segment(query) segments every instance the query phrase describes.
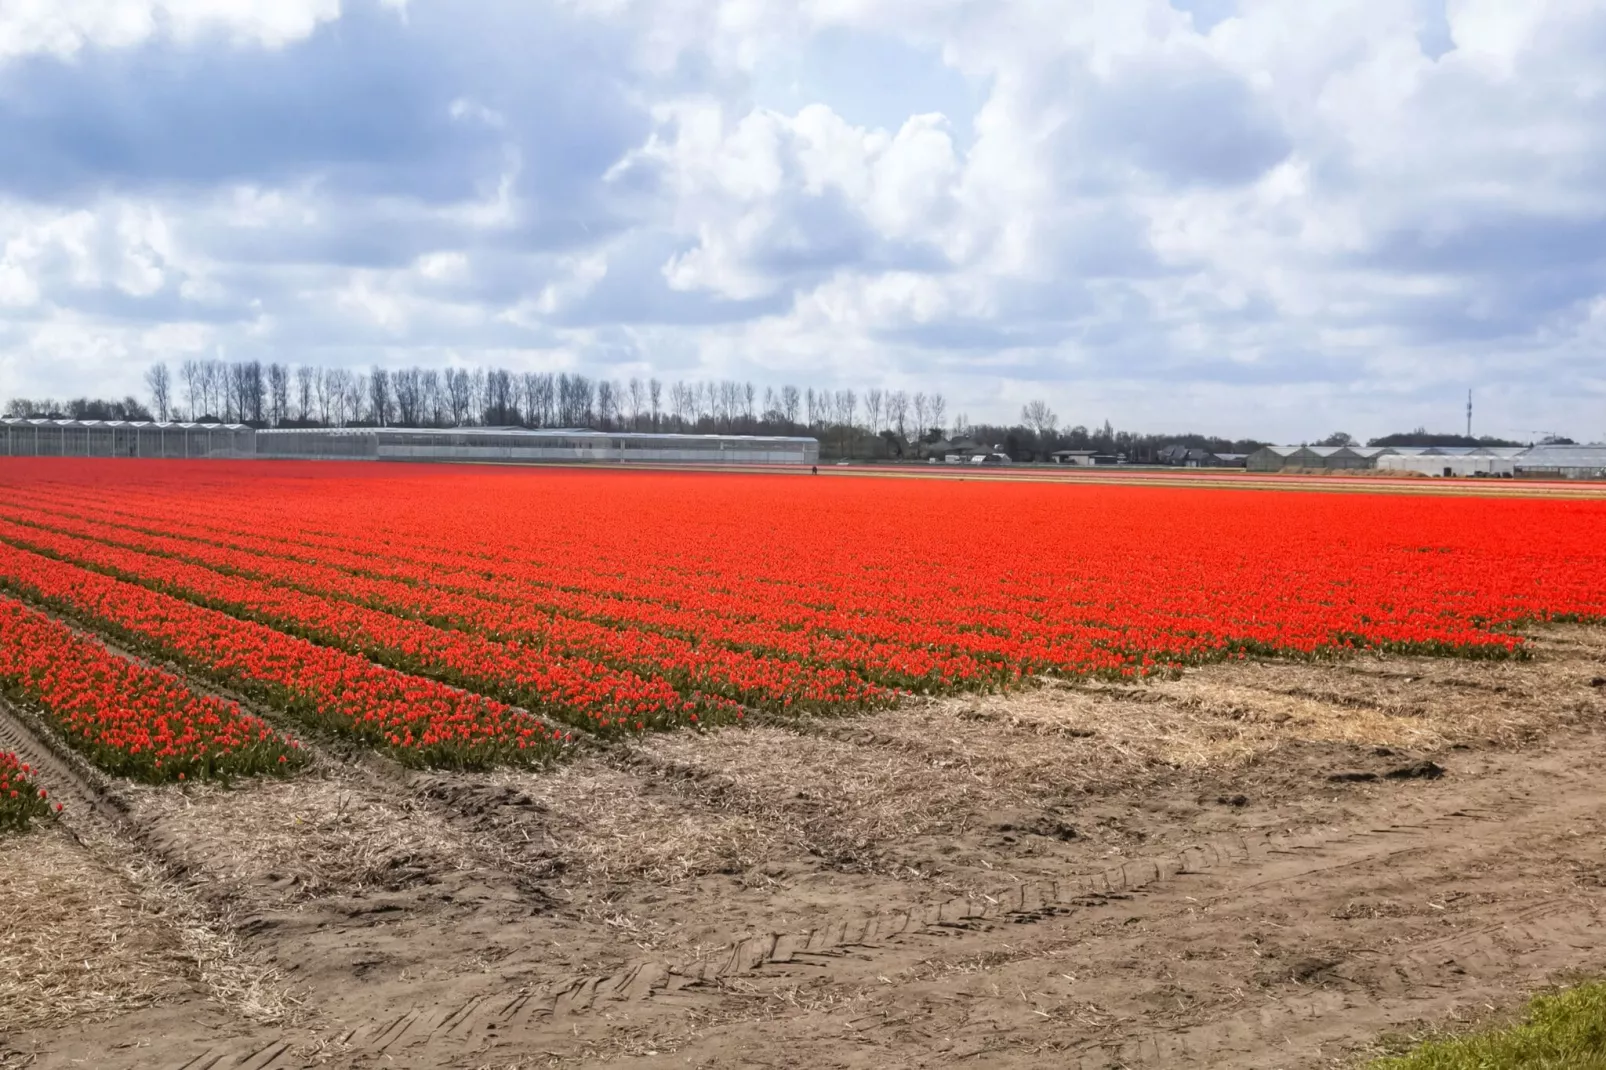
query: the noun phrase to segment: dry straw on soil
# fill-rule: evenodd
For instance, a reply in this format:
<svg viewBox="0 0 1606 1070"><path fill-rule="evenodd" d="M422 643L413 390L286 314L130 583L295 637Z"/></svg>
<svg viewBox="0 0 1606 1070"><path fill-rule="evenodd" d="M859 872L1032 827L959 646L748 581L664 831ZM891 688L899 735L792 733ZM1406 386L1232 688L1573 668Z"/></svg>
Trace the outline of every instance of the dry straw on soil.
<svg viewBox="0 0 1606 1070"><path fill-rule="evenodd" d="M894 873L917 841L950 838L1001 812L1119 791L1167 772L1243 769L1291 742L1432 752L1456 742L1514 743L1581 712L1598 697L1587 684L1605 649L1593 629L1549 628L1540 633L1536 660L1495 662L1365 655L1337 661L1239 662L1200 667L1176 679L1132 685L1054 683L1013 693L919 701L863 718L774 720L738 729L650 736L613 755L591 755L553 771L496 775L536 801L542 812L522 833L533 853L560 860L568 879L597 884L675 883L715 873L745 873L783 859L817 859L822 865Z"/></svg>
<svg viewBox="0 0 1606 1070"><path fill-rule="evenodd" d="M132 793L138 819L172 853L190 865L193 879L227 885L220 896L258 902L293 902L405 885L426 874L471 866L459 838L444 821L400 791L381 792L351 770L326 769L289 780L263 780L238 784L231 789L200 785L181 790L135 789Z"/></svg>
<svg viewBox="0 0 1606 1070"><path fill-rule="evenodd" d="M36 1027L103 1019L187 993L191 966L176 933L152 914L151 906L137 888L101 864L61 828L49 824L29 836L0 839L0 1036Z"/></svg>
<svg viewBox="0 0 1606 1070"><path fill-rule="evenodd" d="M562 858L566 877L586 883L610 884L643 881L656 884L672 884L708 873L743 869L772 854L786 833L745 815L724 813L707 806L688 807L682 797L660 790L631 771L614 768L599 756L589 756L541 773L507 773L495 775L493 782L515 786L543 808L530 849Z"/></svg>

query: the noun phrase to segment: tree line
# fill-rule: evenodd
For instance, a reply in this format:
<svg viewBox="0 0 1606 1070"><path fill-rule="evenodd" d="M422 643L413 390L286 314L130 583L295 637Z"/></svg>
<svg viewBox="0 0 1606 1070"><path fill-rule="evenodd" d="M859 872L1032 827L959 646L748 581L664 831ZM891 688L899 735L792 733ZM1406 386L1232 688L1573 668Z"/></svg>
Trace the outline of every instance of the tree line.
<svg viewBox="0 0 1606 1070"><path fill-rule="evenodd" d="M13 398L6 406L6 415L240 423L260 427L418 427L503 426L661 432L780 433L857 427L876 435L888 430L911 441L946 426L947 408L943 394L920 391L756 387L751 381L663 381L657 378L608 379L567 372L516 372L498 368L374 368L368 371L252 361L187 360L173 372L164 362L152 366L145 375L148 405L131 398L118 401Z"/></svg>
<svg viewBox="0 0 1606 1070"><path fill-rule="evenodd" d="M145 372L146 398L11 399L5 406L6 416L237 423L258 427L510 427L644 432L811 435L820 439L825 456L880 458L918 457L922 446L952 442L1003 452L1018 460L1044 459L1055 449L1087 450L1137 462L1154 461L1163 447L1176 444L1219 452L1250 453L1264 443L1191 434L1145 434L1116 430L1111 424L1061 427L1057 414L1041 399L1026 404L1017 424L972 423L963 412L950 415L947 397L936 391L826 389L788 385L760 388L748 380L664 381L654 377L614 379L567 372L516 372L500 368L412 368L359 370L252 361L186 360L173 369L159 362Z"/></svg>

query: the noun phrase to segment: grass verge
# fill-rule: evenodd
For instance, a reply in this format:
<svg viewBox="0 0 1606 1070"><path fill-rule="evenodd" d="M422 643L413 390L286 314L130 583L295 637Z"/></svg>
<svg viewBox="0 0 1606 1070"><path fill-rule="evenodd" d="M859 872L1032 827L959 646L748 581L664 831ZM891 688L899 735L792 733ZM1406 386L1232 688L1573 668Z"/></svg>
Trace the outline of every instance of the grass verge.
<svg viewBox="0 0 1606 1070"><path fill-rule="evenodd" d="M1430 1040L1403 1055L1378 1059L1366 1065L1365 1070L1576 1070L1606 1070L1606 983L1594 982L1531 1000L1517 1024L1464 1036Z"/></svg>

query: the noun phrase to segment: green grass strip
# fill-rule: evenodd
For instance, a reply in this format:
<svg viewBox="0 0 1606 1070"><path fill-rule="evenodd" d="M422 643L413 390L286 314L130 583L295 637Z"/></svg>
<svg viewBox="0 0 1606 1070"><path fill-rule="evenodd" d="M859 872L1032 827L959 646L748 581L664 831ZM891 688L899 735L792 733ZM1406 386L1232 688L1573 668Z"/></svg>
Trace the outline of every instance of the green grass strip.
<svg viewBox="0 0 1606 1070"><path fill-rule="evenodd" d="M1468 1035L1427 1041L1405 1055L1374 1060L1365 1070L1554 1070L1606 1070L1606 983L1595 982L1531 1000L1518 1024Z"/></svg>

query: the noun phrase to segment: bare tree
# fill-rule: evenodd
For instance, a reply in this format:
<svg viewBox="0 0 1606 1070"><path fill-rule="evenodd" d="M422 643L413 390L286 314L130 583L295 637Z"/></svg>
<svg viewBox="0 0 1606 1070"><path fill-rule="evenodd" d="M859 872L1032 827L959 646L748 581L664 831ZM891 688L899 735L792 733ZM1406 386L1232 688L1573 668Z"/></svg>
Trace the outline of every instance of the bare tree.
<svg viewBox="0 0 1606 1070"><path fill-rule="evenodd" d="M656 432L659 428L662 385L658 379L654 378L649 380L648 385L649 400L651 412L652 430Z"/></svg>
<svg viewBox="0 0 1606 1070"><path fill-rule="evenodd" d="M926 395L922 392L916 392L911 399L911 405L913 413L913 432L912 441L922 441L926 432L928 416L928 403Z"/></svg>
<svg viewBox="0 0 1606 1070"><path fill-rule="evenodd" d="M165 363L158 362L150 367L145 374L145 380L150 392L153 410L158 420L165 422L169 419L171 408L171 382L169 369Z"/></svg>
<svg viewBox="0 0 1606 1070"><path fill-rule="evenodd" d="M690 392L687 386L683 381L677 380L670 387L669 395L670 401L670 410L674 417L678 430L685 430L688 417L691 407Z"/></svg>
<svg viewBox="0 0 1606 1070"><path fill-rule="evenodd" d="M295 372L297 404L297 419L306 422L310 420L314 388L313 384L314 370L310 365L297 365Z"/></svg>
<svg viewBox="0 0 1606 1070"><path fill-rule="evenodd" d="M946 398L940 393L934 393L928 397L927 402L930 429L940 434L945 433Z"/></svg>
<svg viewBox="0 0 1606 1070"><path fill-rule="evenodd" d="M886 396L885 401L887 413L887 421L890 429L895 430L900 439L907 439L906 428L909 412L909 399L907 393L901 390L889 392Z"/></svg>
<svg viewBox="0 0 1606 1070"><path fill-rule="evenodd" d="M593 424L596 386L588 377L577 374L564 374L559 377L558 389L559 395L560 423L566 427L587 427Z"/></svg>
<svg viewBox="0 0 1606 1070"><path fill-rule="evenodd" d="M367 411L372 389L368 375L361 372L352 372L348 374L347 393L347 402L349 413L349 419L352 424L358 424L374 419L373 411Z"/></svg>
<svg viewBox="0 0 1606 1070"><path fill-rule="evenodd" d="M446 402L439 372L435 369L426 369L420 375L420 413L430 427L440 427L445 421Z"/></svg>
<svg viewBox="0 0 1606 1070"><path fill-rule="evenodd" d="M486 415L488 404L487 390L488 378L485 369L476 367L469 371L470 383L470 402L469 423L483 425L487 422Z"/></svg>
<svg viewBox="0 0 1606 1070"><path fill-rule="evenodd" d="M884 392L879 388L872 388L865 393L866 415L870 433L874 435L879 433Z"/></svg>
<svg viewBox="0 0 1606 1070"><path fill-rule="evenodd" d="M486 373L484 387L483 422L487 425L511 425L518 423L519 417L515 404L514 380L512 374L505 369L494 369Z"/></svg>
<svg viewBox="0 0 1606 1070"><path fill-rule="evenodd" d="M202 411L196 408L196 403L201 402L201 362L194 360L186 360L178 366L178 377L185 382L185 407L186 415L193 419L200 415Z"/></svg>
<svg viewBox="0 0 1606 1070"><path fill-rule="evenodd" d="M835 396L838 421L843 427L850 428L856 428L857 410L857 397L854 391L850 389L837 391Z"/></svg>
<svg viewBox="0 0 1606 1070"><path fill-rule="evenodd" d="M525 371L519 377L519 389L524 425L532 427L540 426L538 421L539 407L539 388L540 374L532 371Z"/></svg>
<svg viewBox="0 0 1606 1070"><path fill-rule="evenodd" d="M597 415L601 430L609 430L616 412L616 394L615 385L612 381L604 379L598 382L596 397Z"/></svg>
<svg viewBox="0 0 1606 1070"><path fill-rule="evenodd" d="M719 383L718 417L723 421L724 429L728 432L735 430L736 422L741 412L743 395L742 384L733 380L724 380Z"/></svg>
<svg viewBox="0 0 1606 1070"><path fill-rule="evenodd" d="M796 425L798 419L801 399L799 389L792 385L783 385L780 394L780 406L782 414L789 425Z"/></svg>
<svg viewBox="0 0 1606 1070"><path fill-rule="evenodd" d="M1038 399L1024 405L1022 411L1022 421L1041 438L1046 438L1053 434L1058 424L1058 418L1046 402Z"/></svg>
<svg viewBox="0 0 1606 1070"><path fill-rule="evenodd" d="M537 411L536 422L538 426L545 427L553 426L555 419L556 389L556 377L552 372L540 373L537 383Z"/></svg>
<svg viewBox="0 0 1606 1070"><path fill-rule="evenodd" d="M631 430L640 430L641 418L646 406L646 387L638 377L632 377L628 382L625 395Z"/></svg>
<svg viewBox="0 0 1606 1070"><path fill-rule="evenodd" d="M319 422L326 426L330 426L334 418L336 385L333 379L333 371L315 367L313 374L313 384L318 408Z"/></svg>
<svg viewBox="0 0 1606 1070"><path fill-rule="evenodd" d="M713 384L701 381L693 383L694 419L699 428L705 418L713 419L716 394Z"/></svg>
<svg viewBox="0 0 1606 1070"><path fill-rule="evenodd" d="M267 385L262 364L258 360L245 363L242 380L245 390L243 410L248 414L251 421L258 423L263 422L267 406Z"/></svg>
<svg viewBox="0 0 1606 1070"><path fill-rule="evenodd" d="M376 366L368 378L369 409L375 426L386 426L390 423L392 405L390 376L386 369Z"/></svg>
<svg viewBox="0 0 1606 1070"><path fill-rule="evenodd" d="M222 373L225 389L223 418L227 422L242 422L249 417L249 385L247 381L247 369L243 363L223 364Z"/></svg>
<svg viewBox="0 0 1606 1070"><path fill-rule="evenodd" d="M289 366L275 362L267 366L268 404L267 418L272 426L280 426L287 420L289 411L290 371Z"/></svg>
<svg viewBox="0 0 1606 1070"><path fill-rule="evenodd" d="M325 420L335 426L346 426L351 408L350 402L352 391L351 381L353 377L350 371L336 368L324 370L323 379L330 406L330 410Z"/></svg>
<svg viewBox="0 0 1606 1070"><path fill-rule="evenodd" d="M457 368L448 368L445 373L446 400L452 426L464 426L468 420L472 402L472 379L467 369Z"/></svg>
<svg viewBox="0 0 1606 1070"><path fill-rule="evenodd" d="M225 365L219 360L208 360L202 363L200 376L203 413L191 415L205 415L217 419L223 419L226 415L228 388Z"/></svg>
<svg viewBox="0 0 1606 1070"><path fill-rule="evenodd" d="M417 427L422 423L423 393L423 373L418 367L397 370L392 377L392 392L396 418L400 425L406 427Z"/></svg>

